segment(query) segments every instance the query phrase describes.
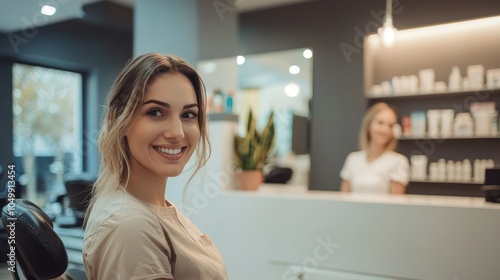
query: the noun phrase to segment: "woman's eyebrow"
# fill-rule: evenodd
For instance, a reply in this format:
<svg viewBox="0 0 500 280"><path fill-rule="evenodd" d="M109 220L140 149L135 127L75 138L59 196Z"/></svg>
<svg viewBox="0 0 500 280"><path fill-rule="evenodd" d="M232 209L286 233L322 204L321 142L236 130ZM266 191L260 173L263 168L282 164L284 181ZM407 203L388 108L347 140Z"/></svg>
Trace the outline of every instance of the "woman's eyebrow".
<svg viewBox="0 0 500 280"><path fill-rule="evenodd" d="M147 101L142 104L144 105L152 103L165 107L169 108L170 106L169 104L164 102L153 99L151 99Z"/></svg>
<svg viewBox="0 0 500 280"><path fill-rule="evenodd" d="M191 103L193 104L188 104L183 107L183 109L193 108L194 107L198 107L198 104L196 103Z"/></svg>
<svg viewBox="0 0 500 280"><path fill-rule="evenodd" d="M152 99L151 99L147 101L142 104L144 105L152 103L168 108L170 108L170 106L169 104L158 100ZM198 104L196 103L191 103L193 104L188 104L183 107L183 109L193 108L194 107L198 107Z"/></svg>

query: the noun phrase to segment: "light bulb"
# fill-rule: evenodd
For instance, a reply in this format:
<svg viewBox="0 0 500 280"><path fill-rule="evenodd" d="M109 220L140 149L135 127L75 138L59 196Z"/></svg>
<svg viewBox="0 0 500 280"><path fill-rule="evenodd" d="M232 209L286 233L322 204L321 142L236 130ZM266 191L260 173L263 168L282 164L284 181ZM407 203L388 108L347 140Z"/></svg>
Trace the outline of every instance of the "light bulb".
<svg viewBox="0 0 500 280"><path fill-rule="evenodd" d="M237 64L240 65L244 64L245 60L245 57L240 55L238 56L237 57Z"/></svg>
<svg viewBox="0 0 500 280"><path fill-rule="evenodd" d="M308 59L312 57L312 55L313 55L311 50L309 49L307 49L303 51L303 55L305 59L306 58Z"/></svg>
<svg viewBox="0 0 500 280"><path fill-rule="evenodd" d="M294 97L298 96L300 92L300 88L296 83L292 82L285 86L285 94L290 97Z"/></svg>
<svg viewBox="0 0 500 280"><path fill-rule="evenodd" d="M296 66L297 65L293 65L289 67L289 73L293 75L300 73L300 67Z"/></svg>
<svg viewBox="0 0 500 280"><path fill-rule="evenodd" d="M54 15L56 12L56 8L52 6L48 5L44 5L41 10L41 13L45 15L50 16Z"/></svg>
<svg viewBox="0 0 500 280"><path fill-rule="evenodd" d="M383 26L379 28L378 32L385 47L389 48L395 45L396 37L397 30L392 24L392 22L388 21L386 21Z"/></svg>

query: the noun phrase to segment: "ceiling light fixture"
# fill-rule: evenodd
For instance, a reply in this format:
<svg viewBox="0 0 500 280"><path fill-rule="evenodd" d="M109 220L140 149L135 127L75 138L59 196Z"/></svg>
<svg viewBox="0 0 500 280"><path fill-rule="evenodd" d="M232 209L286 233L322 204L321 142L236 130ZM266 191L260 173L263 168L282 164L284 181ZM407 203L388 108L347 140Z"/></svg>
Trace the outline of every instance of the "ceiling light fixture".
<svg viewBox="0 0 500 280"><path fill-rule="evenodd" d="M41 13L45 15L50 16L54 15L56 12L56 8L52 6L48 5L44 5L41 9Z"/></svg>
<svg viewBox="0 0 500 280"><path fill-rule="evenodd" d="M240 55L238 56L237 57L237 64L240 65L244 64L245 60L245 57Z"/></svg>
<svg viewBox="0 0 500 280"><path fill-rule="evenodd" d="M378 29L378 33L382 42L383 42L384 46L388 48L392 47L395 44L396 38L397 29L393 27L392 8L392 0L387 0L386 5L386 9L385 18L383 26Z"/></svg>
<svg viewBox="0 0 500 280"><path fill-rule="evenodd" d="M285 86L285 94L290 97L294 97L298 96L300 92L300 88L299 85L294 82L291 82Z"/></svg>
<svg viewBox="0 0 500 280"><path fill-rule="evenodd" d="M289 67L289 73L293 75L300 73L300 67L297 66L297 65L293 65Z"/></svg>
<svg viewBox="0 0 500 280"><path fill-rule="evenodd" d="M309 49L307 49L303 51L303 55L305 59L306 58L308 59L312 57L312 55L313 55L311 50Z"/></svg>

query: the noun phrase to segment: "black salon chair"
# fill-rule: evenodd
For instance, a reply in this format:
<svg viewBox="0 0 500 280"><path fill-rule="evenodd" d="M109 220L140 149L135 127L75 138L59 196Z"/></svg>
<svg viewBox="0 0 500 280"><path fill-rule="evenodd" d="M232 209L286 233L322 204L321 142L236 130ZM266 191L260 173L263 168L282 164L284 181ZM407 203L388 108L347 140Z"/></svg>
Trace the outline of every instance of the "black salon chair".
<svg viewBox="0 0 500 280"><path fill-rule="evenodd" d="M53 229L53 225L51 219L36 205L30 201L25 199L16 199L13 204L8 204L2 208L2 222L8 233L15 238L15 254L16 268L12 275L14 280L20 280L17 264L20 268L25 279L30 280L53 279L60 279L85 280L86 277L83 271L72 270L73 276L70 271L66 271L68 266L68 256L66 250L62 241ZM7 263L10 268L13 264L9 260ZM15 235L10 234L11 230ZM15 228L11 227L15 224Z"/></svg>
<svg viewBox="0 0 500 280"><path fill-rule="evenodd" d="M93 185L96 180L95 176L88 173L81 173L77 174L67 174L64 179L66 191L66 198L69 202L68 208L73 215L69 216L63 215L56 218L57 224L61 227L67 228L70 227L82 227L86 209L90 200Z"/></svg>
<svg viewBox="0 0 500 280"><path fill-rule="evenodd" d="M293 172L291 168L274 166L270 168L270 171L266 174L264 182L266 183L279 184L285 184L291 179L292 175Z"/></svg>

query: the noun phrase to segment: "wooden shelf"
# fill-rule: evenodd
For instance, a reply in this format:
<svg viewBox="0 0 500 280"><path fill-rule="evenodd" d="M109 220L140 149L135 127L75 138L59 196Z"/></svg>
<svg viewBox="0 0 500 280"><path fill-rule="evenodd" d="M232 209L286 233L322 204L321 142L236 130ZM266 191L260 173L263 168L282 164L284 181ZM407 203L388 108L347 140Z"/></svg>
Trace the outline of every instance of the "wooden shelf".
<svg viewBox="0 0 500 280"><path fill-rule="evenodd" d="M484 94L500 94L500 89L484 89L482 90L466 91L458 92L454 92L432 93L410 94L405 94L386 96L374 96L366 95L367 98L371 100L392 100L399 99L397 100L412 99L422 99L442 97L465 96L471 95L475 95L484 96Z"/></svg>

